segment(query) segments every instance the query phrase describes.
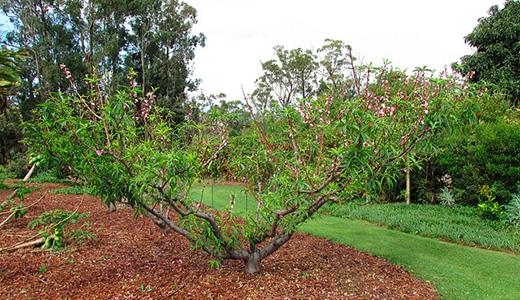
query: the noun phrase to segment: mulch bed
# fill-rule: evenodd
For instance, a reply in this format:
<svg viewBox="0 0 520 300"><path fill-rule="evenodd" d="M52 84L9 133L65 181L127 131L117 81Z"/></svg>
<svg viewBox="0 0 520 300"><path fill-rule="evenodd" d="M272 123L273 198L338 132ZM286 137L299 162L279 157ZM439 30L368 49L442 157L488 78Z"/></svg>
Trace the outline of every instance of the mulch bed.
<svg viewBox="0 0 520 300"><path fill-rule="evenodd" d="M88 240L81 244L68 240L65 250L52 252L42 250L38 248L27 248L0 253L0 299L327 299L435 299L439 297L433 286L414 277L401 267L393 265L383 259L361 252L350 247L302 233L297 234L277 252L263 261L261 274L247 275L243 272L243 263L239 261L224 261L219 269L210 267L208 255L192 248L184 238L174 234L165 235L147 218L140 216L136 218L132 210L121 206L114 212L110 213L105 205L97 198L86 196L79 212L91 214L90 218L81 220L68 228L68 232L89 221L89 230L97 235L97 240ZM82 196L47 194L46 198L30 210L24 218L12 220L0 229L0 248L8 246L36 233L38 228L32 230L27 227L28 222L46 210L61 209L74 211L80 202ZM59 184L44 184L42 189L32 193L26 200L26 204L34 203L46 190L66 187ZM0 200L5 198L11 192L3 191L0 195Z"/></svg>

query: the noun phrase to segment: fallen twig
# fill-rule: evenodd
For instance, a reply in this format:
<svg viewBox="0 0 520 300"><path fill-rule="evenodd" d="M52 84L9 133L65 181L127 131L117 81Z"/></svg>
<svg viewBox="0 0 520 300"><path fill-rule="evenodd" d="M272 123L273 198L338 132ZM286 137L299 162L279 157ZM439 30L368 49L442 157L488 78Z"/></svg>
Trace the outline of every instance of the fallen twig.
<svg viewBox="0 0 520 300"><path fill-rule="evenodd" d="M41 237L41 238L31 241L25 242L25 243L14 246L13 247L11 250L14 250L22 248L29 247L34 246L32 247L40 246L44 244L47 238L48 237ZM50 238L54 238L54 236L50 236Z"/></svg>
<svg viewBox="0 0 520 300"><path fill-rule="evenodd" d="M44 284L48 284L48 283L40 278L34 276L30 274L29 274L23 270L24 269L19 268L20 271L26 275L34 278L35 279L36 279L44 283Z"/></svg>
<svg viewBox="0 0 520 300"><path fill-rule="evenodd" d="M176 290L172 291L169 293L164 297L161 299L169 299L169 298L177 293L183 289L188 283L192 281L193 280L186 280L179 286L178 286Z"/></svg>
<svg viewBox="0 0 520 300"><path fill-rule="evenodd" d="M34 239L40 236L39 232L38 234L35 235L22 241L10 246L4 248L0 248L0 252L6 251L9 250L17 249L22 248L21 245L25 244Z"/></svg>

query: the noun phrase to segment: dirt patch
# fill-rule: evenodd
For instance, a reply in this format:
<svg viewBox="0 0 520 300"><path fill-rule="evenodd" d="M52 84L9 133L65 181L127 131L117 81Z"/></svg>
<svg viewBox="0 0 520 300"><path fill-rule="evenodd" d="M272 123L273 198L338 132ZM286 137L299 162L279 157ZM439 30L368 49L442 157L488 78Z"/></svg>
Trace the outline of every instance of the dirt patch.
<svg viewBox="0 0 520 300"><path fill-rule="evenodd" d="M224 261L220 269L211 268L209 263L210 257L192 248L185 239L174 234L163 235L149 219L140 216L136 218L131 208L121 207L111 214L98 198L86 196L79 212L91 214L91 218L72 225L68 230L76 229L87 221L90 225L89 230L97 234L98 240L89 240L81 244L71 241L66 244L67 250L52 253L36 249L23 249L0 254L0 299L325 299L435 299L439 297L432 286L415 278L400 267L393 265L382 259L356 250L350 247L302 233L296 234L292 240L270 257L263 261L261 274L249 275L243 274L243 262ZM58 209L75 210L82 196L49 194L22 219L13 220L0 229L0 247L11 245L37 232L27 228L27 223L45 210ZM26 200L28 204L37 200L44 191L64 187L59 184L45 184L43 189L32 193Z"/></svg>

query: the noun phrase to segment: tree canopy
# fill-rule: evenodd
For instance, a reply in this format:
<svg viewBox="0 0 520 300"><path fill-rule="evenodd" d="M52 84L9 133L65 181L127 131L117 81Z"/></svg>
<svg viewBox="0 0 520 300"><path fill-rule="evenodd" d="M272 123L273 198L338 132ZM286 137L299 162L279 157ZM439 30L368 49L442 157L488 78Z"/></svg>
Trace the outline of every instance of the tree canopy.
<svg viewBox="0 0 520 300"><path fill-rule="evenodd" d="M264 74L255 81L256 89L251 95L251 101L258 113L279 108L285 108L296 105L298 100L317 96L332 91L338 97L351 98L360 91L355 88L361 79L359 75L362 71L355 63L356 59L352 54L351 47L340 40L326 39L324 44L315 54L312 50L300 48L289 50L282 46L274 47L276 58L261 63Z"/></svg>
<svg viewBox="0 0 520 300"><path fill-rule="evenodd" d="M501 91L507 93L511 101L516 104L520 101L520 2L516 0L507 0L504 5L504 8L500 9L498 5L492 6L489 11L489 16L480 18L478 24L471 33L465 37L465 42L476 49L474 54L463 56L461 59L461 64L454 63L454 67L460 72L464 74L473 73L472 82L478 82L483 81L495 84Z"/></svg>
<svg viewBox="0 0 520 300"><path fill-rule="evenodd" d="M412 76L402 76L394 82L382 79L387 69L371 69L379 83L355 88L365 92L347 100L336 93L303 99L292 105L263 116L261 125L250 106L252 123L244 134L235 138L229 133L234 118L225 113L234 108L221 105L222 111L211 110L197 122L190 118L183 124L172 126L163 110L153 105L153 92L143 99L135 83L117 93L108 93L101 81L94 78L89 81L99 87L100 92L88 100L80 94L69 97L57 97L41 107L35 120L25 124L25 132L32 151L43 154L52 163L88 186L108 204L119 202L133 207L136 212L148 216L158 225L185 237L196 247L219 259L244 260L246 274L260 271L262 261L291 239L298 228L325 205L368 199L383 187L392 184L396 171L401 168L405 156L423 142L428 146L431 135L456 121L474 118L474 106L481 94L461 80L449 77L433 78L420 69ZM247 183L246 191L259 203L257 210L238 215L233 209L236 200L231 196L227 211L216 211L203 205L189 193L192 185L214 166L225 169Z"/></svg>

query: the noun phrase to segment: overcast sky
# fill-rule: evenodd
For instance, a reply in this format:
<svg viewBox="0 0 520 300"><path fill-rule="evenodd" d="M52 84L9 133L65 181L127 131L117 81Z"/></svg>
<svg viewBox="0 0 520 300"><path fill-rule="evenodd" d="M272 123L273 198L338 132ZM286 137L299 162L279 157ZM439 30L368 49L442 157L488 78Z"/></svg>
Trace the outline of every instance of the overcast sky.
<svg viewBox="0 0 520 300"><path fill-rule="evenodd" d="M472 49L464 43L463 37L474 29L480 17L487 16L490 6L499 4L502 8L504 0L321 0L265 0L259 1L237 0L185 0L198 11L198 23L194 28L193 33L203 32L206 36L206 47L197 50L195 60L193 77L202 79L201 91L208 95L222 92L228 94L228 100L242 99L241 85L248 94L253 92L255 79L262 75L261 62L275 58L273 47L281 44L287 49L299 48L315 50L323 46L325 38L341 40L352 46L354 55L367 63L380 64L384 58L390 60L396 68L412 70L416 67L427 66L432 69L441 70L464 55L473 53Z"/></svg>

